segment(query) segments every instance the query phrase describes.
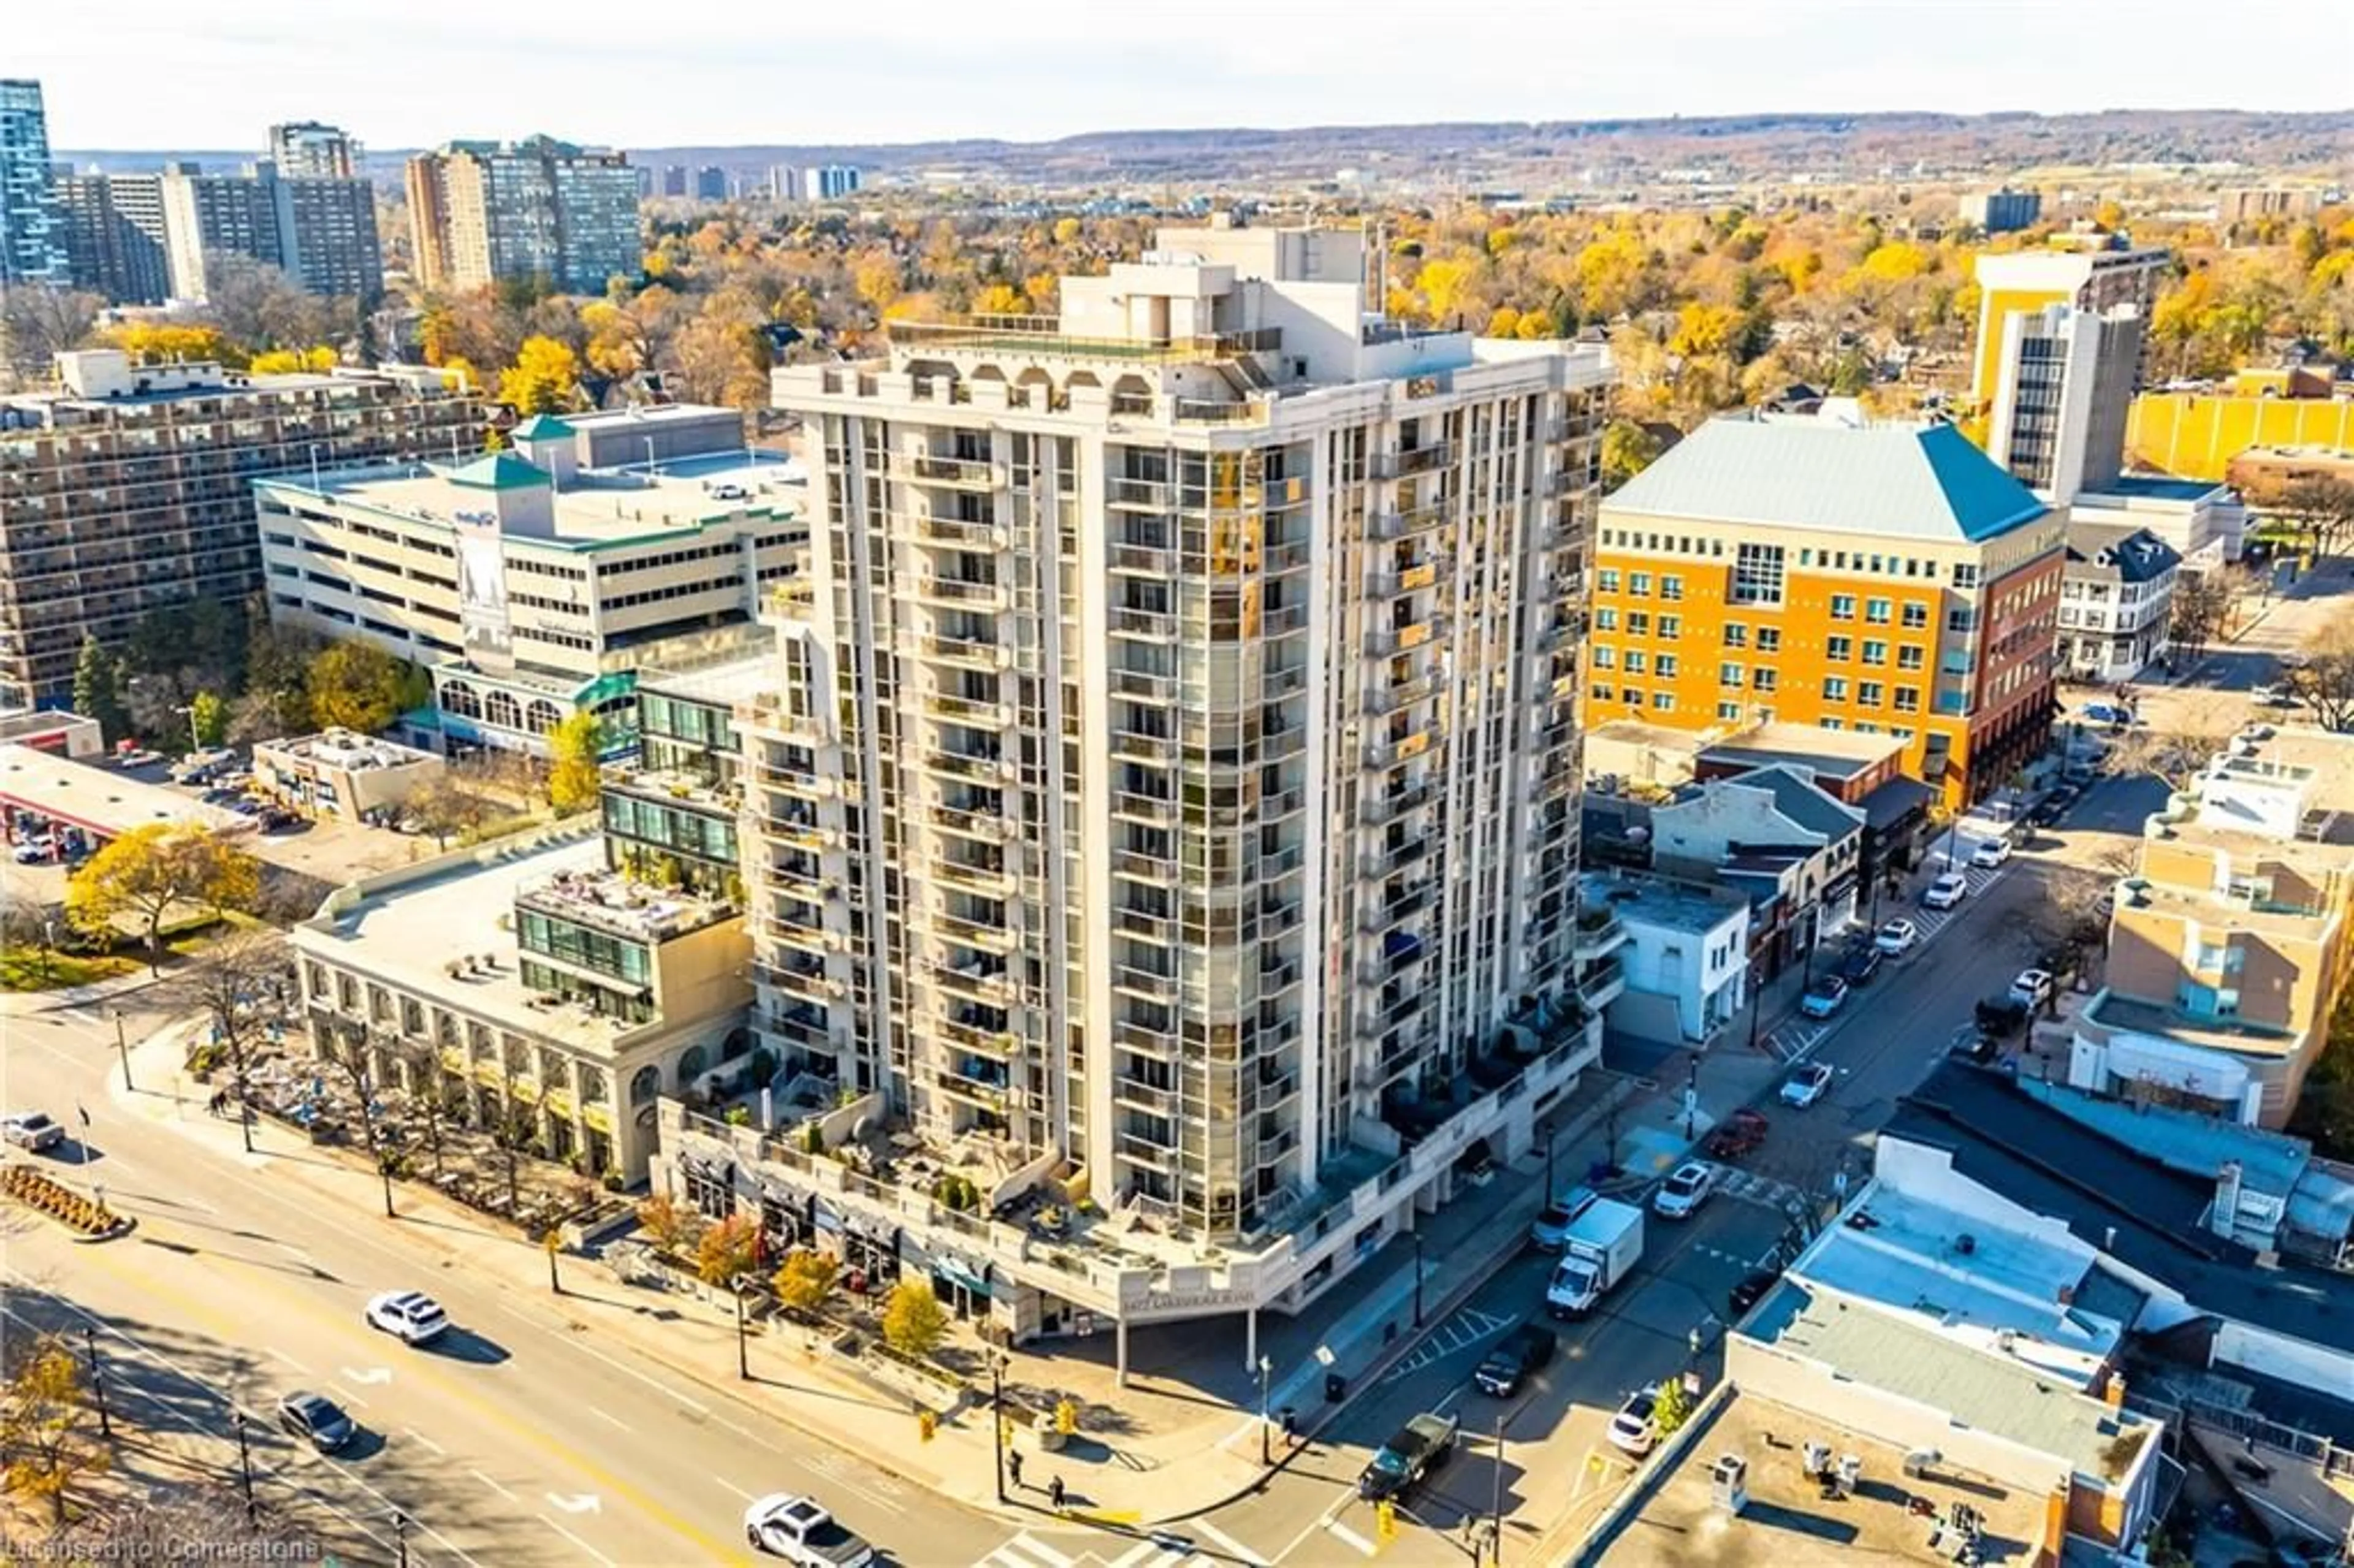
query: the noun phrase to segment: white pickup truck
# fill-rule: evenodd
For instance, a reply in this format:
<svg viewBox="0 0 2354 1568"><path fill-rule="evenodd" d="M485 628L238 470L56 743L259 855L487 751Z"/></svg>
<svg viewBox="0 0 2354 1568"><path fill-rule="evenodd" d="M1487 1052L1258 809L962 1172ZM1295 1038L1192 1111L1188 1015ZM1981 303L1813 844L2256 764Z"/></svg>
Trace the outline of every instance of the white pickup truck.
<svg viewBox="0 0 2354 1568"><path fill-rule="evenodd" d="M872 1546L838 1521L812 1499L788 1494L774 1494L753 1502L744 1514L746 1541L757 1550L803 1568L868 1568L879 1560Z"/></svg>

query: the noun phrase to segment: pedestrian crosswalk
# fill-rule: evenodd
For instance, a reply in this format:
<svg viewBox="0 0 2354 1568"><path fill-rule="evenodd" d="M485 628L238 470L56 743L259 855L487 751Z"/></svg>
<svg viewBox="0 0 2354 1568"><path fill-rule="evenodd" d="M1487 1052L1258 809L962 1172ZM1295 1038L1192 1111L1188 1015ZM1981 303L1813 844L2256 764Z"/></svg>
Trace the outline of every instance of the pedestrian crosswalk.
<svg viewBox="0 0 2354 1568"><path fill-rule="evenodd" d="M1471 1347L1510 1328L1513 1319L1465 1308L1440 1323L1421 1342L1392 1366L1382 1381L1392 1383L1433 1362Z"/></svg>
<svg viewBox="0 0 2354 1568"><path fill-rule="evenodd" d="M1801 1189L1787 1181L1729 1165L1723 1167L1717 1190L1725 1195L1782 1213L1790 1213L1792 1204L1804 1205L1807 1198Z"/></svg>
<svg viewBox="0 0 2354 1568"><path fill-rule="evenodd" d="M1165 1537L1167 1543L1150 1538L1123 1538L1070 1553L1026 1531L1011 1538L973 1563L972 1568L1214 1568L1225 1561Z"/></svg>

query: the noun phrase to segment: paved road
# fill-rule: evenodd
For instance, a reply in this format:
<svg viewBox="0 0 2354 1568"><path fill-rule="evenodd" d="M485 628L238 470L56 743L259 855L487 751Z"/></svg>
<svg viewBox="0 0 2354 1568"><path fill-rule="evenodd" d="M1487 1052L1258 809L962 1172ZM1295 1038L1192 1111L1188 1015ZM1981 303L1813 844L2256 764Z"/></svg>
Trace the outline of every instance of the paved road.
<svg viewBox="0 0 2354 1568"><path fill-rule="evenodd" d="M107 1098L100 1078L113 1068L112 1033L92 1015L7 1020L10 1098L71 1118L78 1104L93 1116L88 1175L141 1223L135 1236L94 1247L70 1246L52 1226L27 1227L9 1238L5 1308L18 1327L93 1324L133 1406L234 1479L231 1410L262 1422L279 1396L297 1387L326 1392L350 1408L370 1436L349 1457L320 1458L271 1436L253 1442L261 1495L281 1504L305 1489L342 1515L341 1534L384 1537L394 1507L415 1521L411 1555L421 1563L663 1564L746 1561L738 1522L748 1499L775 1490L811 1492L906 1564L965 1563L1013 1531L894 1478L855 1456L829 1451L753 1405L585 1342L552 1298L502 1292L458 1269L429 1219L400 1222L320 1206L269 1168L301 1152L241 1159L133 1122ZM401 1286L427 1288L447 1306L458 1330L436 1347L411 1351L364 1327L360 1310L371 1293Z"/></svg>

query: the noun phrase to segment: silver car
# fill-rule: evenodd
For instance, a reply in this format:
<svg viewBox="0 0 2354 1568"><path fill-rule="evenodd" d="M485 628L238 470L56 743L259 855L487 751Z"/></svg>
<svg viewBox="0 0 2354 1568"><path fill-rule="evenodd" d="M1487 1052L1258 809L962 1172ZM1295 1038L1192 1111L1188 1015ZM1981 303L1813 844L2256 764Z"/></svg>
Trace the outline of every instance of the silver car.
<svg viewBox="0 0 2354 1568"><path fill-rule="evenodd" d="M42 1111L12 1113L0 1120L0 1135L9 1144L37 1153L51 1149L63 1142L66 1136L65 1128Z"/></svg>

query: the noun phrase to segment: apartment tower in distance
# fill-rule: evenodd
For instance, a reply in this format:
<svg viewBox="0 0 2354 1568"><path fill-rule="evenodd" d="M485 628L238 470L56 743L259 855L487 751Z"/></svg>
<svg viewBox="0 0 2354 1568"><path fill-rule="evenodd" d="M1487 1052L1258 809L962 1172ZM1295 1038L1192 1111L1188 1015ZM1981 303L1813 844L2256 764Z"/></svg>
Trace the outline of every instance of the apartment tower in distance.
<svg viewBox="0 0 2354 1568"><path fill-rule="evenodd" d="M1992 401L1997 388L2007 317L2061 304L2097 315L2129 306L2146 322L2149 317L2162 274L2170 264L2169 253L2162 249L2136 249L2109 236L2055 238L2042 249L1983 253L1975 260L1974 275L1981 291L1972 387L1973 400L1981 409Z"/></svg>
<svg viewBox="0 0 2354 1568"><path fill-rule="evenodd" d="M424 367L255 376L205 362L139 366L118 350L87 350L58 356L62 392L0 398L0 706L32 705L69 695L76 658L86 636L117 645L148 612L203 597L235 605L262 588L262 562L250 482L260 473L479 450L482 435L479 400L449 388L439 372ZM343 569L323 556L317 569L329 576Z"/></svg>
<svg viewBox="0 0 2354 1568"><path fill-rule="evenodd" d="M1596 1053L1609 923L1581 925L1575 902L1580 740L1571 716L1587 531L1610 366L1602 350L1415 330L1367 312L1362 234L1221 227L1162 231L1143 261L1061 281L1061 319L895 325L885 357L776 372L775 400L811 429L811 568L779 599L781 696L745 712L758 1033L828 1107L822 1121L762 1146L815 1147L887 1128L922 1144L919 1166L967 1175L997 1213L1045 1213L1065 1259L955 1213L927 1229L875 1182L843 1197L832 1163L725 1151L728 1131L670 1106L663 1141L676 1181L707 1181L715 1159L744 1171L746 1200L843 1207L865 1266L926 1257L950 1300L1020 1337L1117 1327L1166 1319L1297 1308L1448 1196L1469 1165L1522 1153Z"/></svg>
<svg viewBox="0 0 2354 1568"><path fill-rule="evenodd" d="M61 220L51 192L51 163L41 84L34 80L0 79L0 289L16 283L65 283L68 280L68 260Z"/></svg>
<svg viewBox="0 0 2354 1568"><path fill-rule="evenodd" d="M545 136L519 143L457 142L409 159L406 172L418 281L431 288L473 288L503 279L545 278L559 291L601 294L615 275L634 276L642 267L637 175L620 152L585 150Z"/></svg>
<svg viewBox="0 0 2354 1568"><path fill-rule="evenodd" d="M281 176L351 180L361 174L358 144L340 128L315 122L297 122L270 126L269 137L270 157Z"/></svg>

